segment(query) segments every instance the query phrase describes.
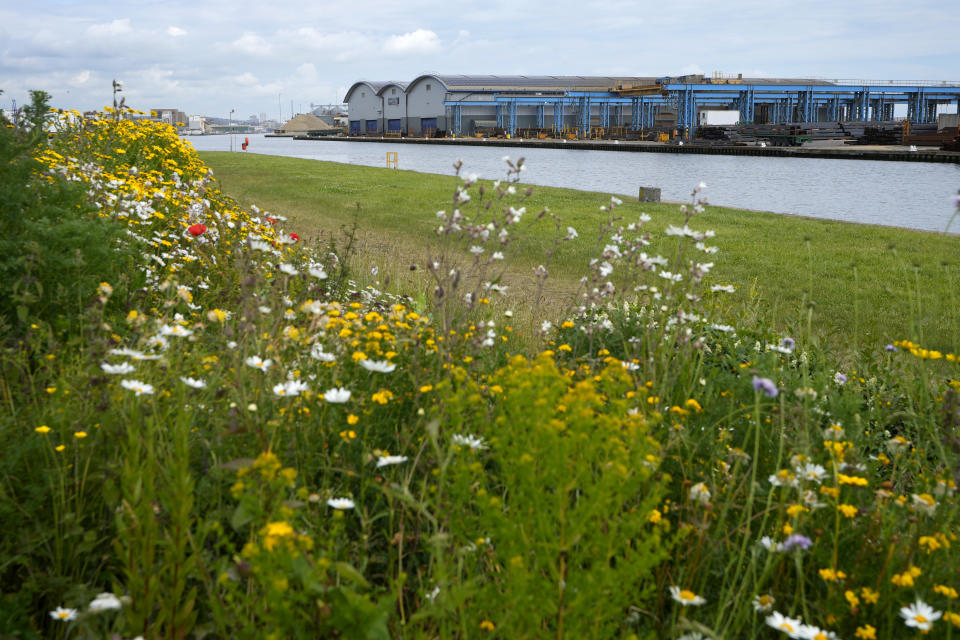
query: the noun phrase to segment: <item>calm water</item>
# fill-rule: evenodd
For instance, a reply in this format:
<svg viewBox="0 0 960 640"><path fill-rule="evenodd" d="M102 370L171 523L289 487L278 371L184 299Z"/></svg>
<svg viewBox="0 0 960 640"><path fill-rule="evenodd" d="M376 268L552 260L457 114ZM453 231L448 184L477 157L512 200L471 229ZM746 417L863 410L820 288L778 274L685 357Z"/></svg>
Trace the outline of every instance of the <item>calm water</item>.
<svg viewBox="0 0 960 640"><path fill-rule="evenodd" d="M663 200L686 201L693 186L703 180L710 204L838 220L943 232L953 212L951 198L960 186L960 165L935 163L618 152L564 149L518 149L334 141L306 141L250 135L249 152L384 167L386 151L398 151L400 169L450 175L456 158L463 158L465 171L491 180L505 177L504 154L526 157L525 183L636 196L638 186L661 187ZM230 136L187 136L197 150L229 151ZM234 136L234 148L239 151L240 143L245 136Z"/></svg>

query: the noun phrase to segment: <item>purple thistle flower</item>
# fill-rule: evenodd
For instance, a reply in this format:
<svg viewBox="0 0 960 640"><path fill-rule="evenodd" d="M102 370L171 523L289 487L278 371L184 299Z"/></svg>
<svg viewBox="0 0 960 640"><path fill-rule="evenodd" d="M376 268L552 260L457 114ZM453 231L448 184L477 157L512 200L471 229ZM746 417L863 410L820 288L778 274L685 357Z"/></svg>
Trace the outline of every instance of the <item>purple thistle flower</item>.
<svg viewBox="0 0 960 640"><path fill-rule="evenodd" d="M842 373L838 372L834 375L834 380L838 385L842 385L846 383L848 379L846 375Z"/></svg>
<svg viewBox="0 0 960 640"><path fill-rule="evenodd" d="M951 199L955 207L960 208L960 195L955 195L951 197Z"/></svg>
<svg viewBox="0 0 960 640"><path fill-rule="evenodd" d="M789 350L790 352L794 351L796 345L795 340L789 337L786 337L781 340L780 346L785 349Z"/></svg>
<svg viewBox="0 0 960 640"><path fill-rule="evenodd" d="M761 391L768 397L773 398L777 396L779 392L777 387L771 379L754 376L753 379L753 386L756 391Z"/></svg>
<svg viewBox="0 0 960 640"><path fill-rule="evenodd" d="M782 547L784 551L788 551L796 547L802 550L807 550L813 544L811 539L802 534L791 534L784 542Z"/></svg>
<svg viewBox="0 0 960 640"><path fill-rule="evenodd" d="M890 352L897 352L898 348L892 344L889 344L885 346L885 351Z"/></svg>

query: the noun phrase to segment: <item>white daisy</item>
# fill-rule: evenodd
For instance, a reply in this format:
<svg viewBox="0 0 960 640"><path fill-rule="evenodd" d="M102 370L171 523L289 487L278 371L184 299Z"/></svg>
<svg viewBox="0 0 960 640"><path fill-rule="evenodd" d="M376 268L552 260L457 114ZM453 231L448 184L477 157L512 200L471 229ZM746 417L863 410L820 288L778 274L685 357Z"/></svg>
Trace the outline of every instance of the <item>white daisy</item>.
<svg viewBox="0 0 960 640"><path fill-rule="evenodd" d="M355 503L351 500L347 498L332 498L327 501L327 505L334 509L341 510L353 509L355 507Z"/></svg>
<svg viewBox="0 0 960 640"><path fill-rule="evenodd" d="M405 462L409 459L405 456L379 456L376 465L378 468L391 465L398 464Z"/></svg>
<svg viewBox="0 0 960 640"><path fill-rule="evenodd" d="M245 364L249 366L253 367L265 372L272 364L272 360L270 359L263 360L258 356L250 356L245 360Z"/></svg>
<svg viewBox="0 0 960 640"><path fill-rule="evenodd" d="M784 632L791 638L798 639L802 637L800 634L802 624L800 620L787 617L775 611L765 619L766 624L777 630Z"/></svg>
<svg viewBox="0 0 960 640"><path fill-rule="evenodd" d="M122 606L120 599L112 593L105 592L99 594L92 600L88 606L88 610L91 612L98 612L110 610L119 610Z"/></svg>
<svg viewBox="0 0 960 640"><path fill-rule="evenodd" d="M278 384L273 387L273 391L275 395L283 397L289 397L296 396L305 391L308 390L308 385L302 381L296 380L292 380L281 384Z"/></svg>
<svg viewBox="0 0 960 640"><path fill-rule="evenodd" d="M134 379L125 379L121 381L121 387L134 391L136 396L145 395L143 394L149 395L154 393L154 388L153 386Z"/></svg>
<svg viewBox="0 0 960 640"><path fill-rule="evenodd" d="M109 374L125 374L132 373L135 369L132 365L126 362L116 365L112 365L105 362L100 364L103 371Z"/></svg>
<svg viewBox="0 0 960 640"><path fill-rule="evenodd" d="M180 377L181 381L188 386L195 389L201 389L206 388L207 384L204 380L187 377Z"/></svg>
<svg viewBox="0 0 960 640"><path fill-rule="evenodd" d="M180 325L162 325L160 328L160 335L164 336L187 337L194 333Z"/></svg>
<svg viewBox="0 0 960 640"><path fill-rule="evenodd" d="M672 598L684 606L700 606L706 603L706 599L697 595L691 591L675 586L671 586L669 589Z"/></svg>
<svg viewBox="0 0 960 640"><path fill-rule="evenodd" d="M77 616L77 610L58 606L54 611L48 612L53 619L65 622L74 620Z"/></svg>
<svg viewBox="0 0 960 640"><path fill-rule="evenodd" d="M322 362L332 362L336 360L336 358L333 354L325 352L322 344L317 343L312 346L310 356Z"/></svg>
<svg viewBox="0 0 960 640"><path fill-rule="evenodd" d="M480 437L470 435L454 434L451 439L454 444L460 446L466 446L473 450L482 450L487 448L487 446L483 439Z"/></svg>
<svg viewBox="0 0 960 640"><path fill-rule="evenodd" d="M705 483L701 482L691 486L689 493L691 499L702 504L708 504L712 496Z"/></svg>
<svg viewBox="0 0 960 640"><path fill-rule="evenodd" d="M359 360L359 364L364 368L372 372L389 373L396 369L396 365L386 360L379 361L375 361L367 359Z"/></svg>
<svg viewBox="0 0 960 640"><path fill-rule="evenodd" d="M327 402L334 403L344 403L350 400L351 395L351 391L350 391L341 387L339 388L330 389L325 392L323 397Z"/></svg>
<svg viewBox="0 0 960 640"><path fill-rule="evenodd" d="M932 627L933 622L941 617L942 612L936 611L930 606L918 599L916 602L907 607L901 608L899 613L908 627L914 627L923 632L929 631Z"/></svg>

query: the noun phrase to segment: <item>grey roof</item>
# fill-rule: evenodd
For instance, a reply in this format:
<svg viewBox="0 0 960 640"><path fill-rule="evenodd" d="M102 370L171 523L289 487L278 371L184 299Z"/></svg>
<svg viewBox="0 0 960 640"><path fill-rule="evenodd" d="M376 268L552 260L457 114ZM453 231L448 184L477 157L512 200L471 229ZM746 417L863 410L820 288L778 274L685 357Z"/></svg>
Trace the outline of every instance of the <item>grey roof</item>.
<svg viewBox="0 0 960 640"><path fill-rule="evenodd" d="M588 91L607 90L622 84L640 85L655 83L656 77L596 76L533 76L513 75L509 76L489 75L461 75L429 74L418 77L411 85L423 78L432 77L443 83L448 90L488 91L521 90L581 90Z"/></svg>
<svg viewBox="0 0 960 640"><path fill-rule="evenodd" d="M368 85L375 93L379 93L383 88L389 85L396 85L406 88L408 83L396 81L374 81L362 80L356 82L349 88L344 97L344 102L348 101L350 96L355 89L361 85Z"/></svg>
<svg viewBox="0 0 960 640"><path fill-rule="evenodd" d="M390 81L388 82L384 82L383 85L377 91L378 94L383 92L387 88L393 86L399 87L402 90L406 90L406 89L410 83L406 82L394 81Z"/></svg>
<svg viewBox="0 0 960 640"><path fill-rule="evenodd" d="M465 75L423 74L408 84L413 85L426 78L434 78L443 83L448 90L459 91L513 91L540 90L605 91L620 87L652 86L662 79L672 84L729 84L806 85L818 86L833 85L830 81L819 79L761 78L747 78L718 80L706 75L666 76L655 77L617 76L535 76L513 75Z"/></svg>

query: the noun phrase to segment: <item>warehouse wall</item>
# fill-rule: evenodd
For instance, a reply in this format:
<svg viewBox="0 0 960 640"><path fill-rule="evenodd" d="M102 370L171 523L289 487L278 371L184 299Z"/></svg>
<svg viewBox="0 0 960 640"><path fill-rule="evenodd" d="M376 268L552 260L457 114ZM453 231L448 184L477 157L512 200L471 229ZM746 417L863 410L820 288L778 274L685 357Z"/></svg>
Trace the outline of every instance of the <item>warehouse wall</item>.
<svg viewBox="0 0 960 640"><path fill-rule="evenodd" d="M446 98L446 92L443 84L434 78L426 77L407 87L407 99L406 103L407 115L407 131L411 131L416 135L421 135L424 129L423 124L433 124L433 128L437 130L447 130L444 102Z"/></svg>
<svg viewBox="0 0 960 640"><path fill-rule="evenodd" d="M384 131L396 133L407 130L407 120L406 97L403 88L397 85L387 85L381 90L380 95L383 101L383 119L382 126ZM399 126L396 125L399 120Z"/></svg>
<svg viewBox="0 0 960 640"><path fill-rule="evenodd" d="M356 122L360 122L360 131L364 133L368 131L367 121L376 121L376 133L382 132L383 109L381 99L373 88L364 84L355 87L347 97L347 102L351 133L355 131Z"/></svg>

